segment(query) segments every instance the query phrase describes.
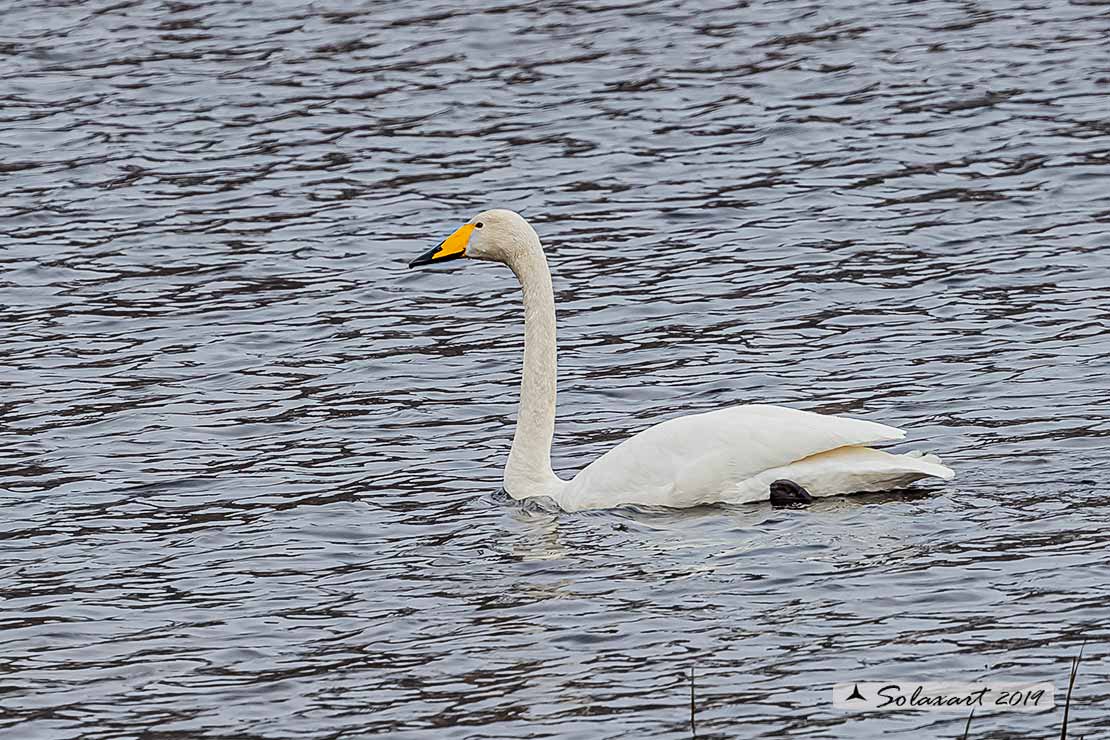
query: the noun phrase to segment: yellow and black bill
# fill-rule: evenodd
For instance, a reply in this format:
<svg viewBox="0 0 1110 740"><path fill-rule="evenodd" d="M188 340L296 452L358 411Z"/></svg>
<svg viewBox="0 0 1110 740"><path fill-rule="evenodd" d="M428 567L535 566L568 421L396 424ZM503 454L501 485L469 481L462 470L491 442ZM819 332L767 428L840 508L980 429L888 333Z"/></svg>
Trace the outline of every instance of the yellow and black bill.
<svg viewBox="0 0 1110 740"><path fill-rule="evenodd" d="M421 255L409 263L410 268L452 260L466 256L466 247L472 232L475 228L475 224L464 224L438 246Z"/></svg>

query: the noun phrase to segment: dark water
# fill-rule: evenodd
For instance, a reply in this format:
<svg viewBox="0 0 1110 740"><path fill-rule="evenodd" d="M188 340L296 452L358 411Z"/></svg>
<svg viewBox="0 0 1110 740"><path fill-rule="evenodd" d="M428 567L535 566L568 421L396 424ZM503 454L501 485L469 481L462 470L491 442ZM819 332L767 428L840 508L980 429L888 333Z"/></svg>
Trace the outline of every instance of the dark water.
<svg viewBox="0 0 1110 740"><path fill-rule="evenodd" d="M688 738L688 668L697 667L699 737L924 738L961 736L964 716L906 712L861 718L831 708L829 686L843 680L1054 680L1062 693L1070 658L1087 642L1072 712L1072 737L1110 738L1110 493L1106 492L1110 421L1110 6L1098 2L664 3L49 2L6 3L0 28L0 366L2 522L0 728L18 740L89 738ZM626 511L556 516L515 508L496 493L513 423L522 316L512 274L484 263L419 273L404 267L481 207L520 209L544 237L555 276L563 354L555 467L569 474L633 431L675 414L758 400L859 416L911 429L906 448L936 449L959 472L956 482L921 493L826 500L803 512L752 506L667 513ZM1058 736L1060 712L976 716L972 738Z"/></svg>

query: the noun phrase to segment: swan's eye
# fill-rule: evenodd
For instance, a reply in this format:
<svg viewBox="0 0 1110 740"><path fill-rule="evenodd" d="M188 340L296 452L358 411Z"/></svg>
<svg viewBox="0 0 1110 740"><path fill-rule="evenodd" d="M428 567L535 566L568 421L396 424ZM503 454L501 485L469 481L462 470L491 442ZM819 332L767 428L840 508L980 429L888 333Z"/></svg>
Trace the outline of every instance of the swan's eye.
<svg viewBox="0 0 1110 740"><path fill-rule="evenodd" d="M475 225L475 227L480 229L481 228L483 227L483 223L481 222L477 222Z"/></svg>

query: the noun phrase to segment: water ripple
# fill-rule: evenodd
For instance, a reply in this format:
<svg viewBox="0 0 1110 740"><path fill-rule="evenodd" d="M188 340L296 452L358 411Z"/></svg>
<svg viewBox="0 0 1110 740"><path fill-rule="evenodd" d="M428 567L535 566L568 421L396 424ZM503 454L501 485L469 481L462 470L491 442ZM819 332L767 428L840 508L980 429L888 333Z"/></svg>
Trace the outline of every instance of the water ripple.
<svg viewBox="0 0 1110 740"><path fill-rule="evenodd" d="M860 718L831 709L828 686L843 679L1050 680L1062 688L1071 656L1087 641L1071 723L1077 737L1105 735L1107 549L1105 480L1110 310L1107 301L1107 12L1100 2L727 5L633 2L407 4L115 2L50 5L19 0L6 9L0 61L0 309L4 316L0 468L3 673L0 728L21 739L361 737L689 737L686 670L698 671L698 736L929 737L962 733L964 717L905 713ZM663 418L731 403L772 401L906 425L913 446L941 450L960 476L947 488L822 501L803 512L753 506L673 512L633 509L568 516L508 502L498 491L513 420L521 338L519 297L511 273L485 264L415 274L406 262L475 211L494 204L522 210L543 236L555 276L562 354L555 467L569 474L627 435ZM972 736L1051 736L1056 715L977 716Z"/></svg>

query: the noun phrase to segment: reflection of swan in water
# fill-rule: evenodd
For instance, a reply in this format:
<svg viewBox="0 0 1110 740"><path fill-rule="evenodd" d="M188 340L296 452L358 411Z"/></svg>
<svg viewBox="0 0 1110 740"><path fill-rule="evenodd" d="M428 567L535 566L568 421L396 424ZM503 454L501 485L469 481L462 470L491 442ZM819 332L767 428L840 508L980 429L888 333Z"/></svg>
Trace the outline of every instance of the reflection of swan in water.
<svg viewBox="0 0 1110 740"><path fill-rule="evenodd" d="M522 561L533 561L556 560L564 558L576 550L564 544L560 536L559 517L547 508L525 506L509 507L511 521L505 529L512 533L511 539L503 541L502 548L512 556ZM496 498L501 498L500 491Z"/></svg>
<svg viewBox="0 0 1110 740"><path fill-rule="evenodd" d="M410 268L465 257L505 263L522 283L525 313L524 365L517 425L504 476L505 490L516 499L547 495L568 512L633 504L685 507L716 502L735 503L768 499L774 481L792 481L813 496L892 489L924 477L952 478L953 472L932 455L894 455L867 447L871 444L901 439L904 432L882 424L767 405L744 405L672 419L642 431L600 457L567 482L553 473L550 461L556 406L556 337L554 299L550 273L537 233L520 215L508 210L488 210L477 215L435 248L411 262Z"/></svg>

